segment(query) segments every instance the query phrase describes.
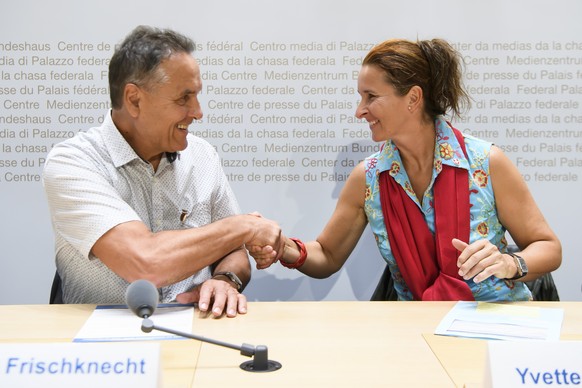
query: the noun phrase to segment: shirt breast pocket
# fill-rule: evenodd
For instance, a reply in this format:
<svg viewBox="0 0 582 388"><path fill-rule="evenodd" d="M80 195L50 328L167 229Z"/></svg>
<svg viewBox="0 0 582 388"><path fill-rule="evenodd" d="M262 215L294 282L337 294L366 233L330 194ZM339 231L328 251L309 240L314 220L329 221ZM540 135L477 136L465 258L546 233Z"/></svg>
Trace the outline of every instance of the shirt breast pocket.
<svg viewBox="0 0 582 388"><path fill-rule="evenodd" d="M184 208L180 210L180 223L182 224L182 228L186 229L191 228L203 226L208 224L212 222L212 208L210 202L206 200L188 204L182 207Z"/></svg>

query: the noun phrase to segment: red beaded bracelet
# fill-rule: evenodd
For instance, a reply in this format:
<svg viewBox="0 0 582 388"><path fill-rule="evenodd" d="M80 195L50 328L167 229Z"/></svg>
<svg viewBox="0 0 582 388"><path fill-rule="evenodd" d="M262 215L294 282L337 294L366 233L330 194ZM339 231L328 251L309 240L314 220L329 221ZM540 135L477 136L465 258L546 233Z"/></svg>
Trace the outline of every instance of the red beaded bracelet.
<svg viewBox="0 0 582 388"><path fill-rule="evenodd" d="M298 268L302 266L306 260L307 256L307 252L306 248L304 244L301 240L294 238L290 238L290 240L294 241L296 244L298 248L299 252L299 257L297 261L293 263L287 263L282 260L279 260L281 264L282 265L287 268L294 269Z"/></svg>

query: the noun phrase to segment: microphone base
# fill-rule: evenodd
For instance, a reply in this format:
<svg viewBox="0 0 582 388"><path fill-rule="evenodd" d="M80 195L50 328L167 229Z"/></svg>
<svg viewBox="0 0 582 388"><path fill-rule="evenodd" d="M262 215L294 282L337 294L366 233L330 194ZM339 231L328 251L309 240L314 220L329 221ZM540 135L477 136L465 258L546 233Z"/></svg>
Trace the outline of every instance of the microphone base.
<svg viewBox="0 0 582 388"><path fill-rule="evenodd" d="M281 363L273 360L267 360L266 365L262 365L258 368L254 360L250 360L240 364L240 368L246 371L251 372L270 372L278 370L282 367Z"/></svg>

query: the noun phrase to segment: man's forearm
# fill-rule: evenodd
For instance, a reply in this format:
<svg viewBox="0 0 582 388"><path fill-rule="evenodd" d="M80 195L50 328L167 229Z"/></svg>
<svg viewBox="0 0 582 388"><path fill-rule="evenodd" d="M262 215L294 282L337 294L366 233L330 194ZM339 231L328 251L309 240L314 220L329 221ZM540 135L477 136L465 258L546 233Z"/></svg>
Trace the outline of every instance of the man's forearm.
<svg viewBox="0 0 582 388"><path fill-rule="evenodd" d="M266 244L277 234L270 232L261 234L256 231L255 215L237 215L220 220L202 227L184 230L161 231L153 234L143 223L137 221L120 224L103 235L93 247L93 253L113 271L130 282L143 278L151 281L159 287L175 283L184 279L225 257L253 239L259 243ZM258 234L265 237L257 238ZM245 276L244 270L241 276Z"/></svg>
<svg viewBox="0 0 582 388"><path fill-rule="evenodd" d="M249 282L251 277L251 273L250 262L246 250L242 247L227 255L213 266L213 276L218 273L232 272L241 280L242 285L239 291L243 290Z"/></svg>

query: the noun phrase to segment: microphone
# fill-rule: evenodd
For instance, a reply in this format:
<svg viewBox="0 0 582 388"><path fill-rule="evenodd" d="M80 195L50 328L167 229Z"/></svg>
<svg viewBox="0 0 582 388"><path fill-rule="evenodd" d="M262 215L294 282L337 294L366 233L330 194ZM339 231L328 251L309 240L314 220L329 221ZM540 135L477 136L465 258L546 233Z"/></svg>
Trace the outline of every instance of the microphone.
<svg viewBox="0 0 582 388"><path fill-rule="evenodd" d="M270 372L280 369L282 366L279 362L268 359L268 348L263 345L254 346L249 344L244 343L240 346L213 339L208 338L167 328L156 326L149 317L153 314L158 304L159 293L152 283L144 279L140 279L130 284L126 291L126 303L130 310L143 319L141 329L144 333L149 333L153 330L156 330L225 347L240 351L241 355L254 358L252 360L241 363L240 368L246 371L253 372Z"/></svg>
<svg viewBox="0 0 582 388"><path fill-rule="evenodd" d="M126 291L126 303L131 310L140 318L147 318L153 314L158 305L159 293L152 283L144 279L140 279L130 284Z"/></svg>

